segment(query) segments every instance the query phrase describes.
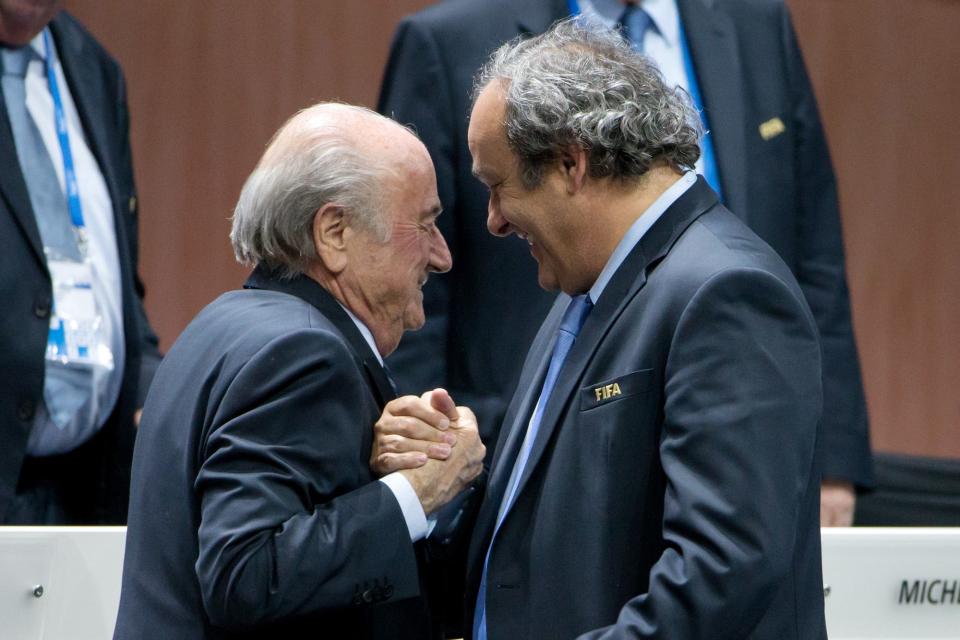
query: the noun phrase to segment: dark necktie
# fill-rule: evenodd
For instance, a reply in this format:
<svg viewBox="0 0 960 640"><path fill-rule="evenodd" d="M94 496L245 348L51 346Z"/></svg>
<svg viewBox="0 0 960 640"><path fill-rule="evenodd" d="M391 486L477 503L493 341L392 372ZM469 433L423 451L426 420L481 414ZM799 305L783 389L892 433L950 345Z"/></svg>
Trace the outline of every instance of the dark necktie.
<svg viewBox="0 0 960 640"><path fill-rule="evenodd" d="M13 50L7 50L4 54L3 90L6 96L10 123L19 161L42 242L45 249L66 258L81 260L67 205L67 200L56 173L54 165L36 125L27 108L25 78L27 68L33 56L33 49L29 45Z"/></svg>

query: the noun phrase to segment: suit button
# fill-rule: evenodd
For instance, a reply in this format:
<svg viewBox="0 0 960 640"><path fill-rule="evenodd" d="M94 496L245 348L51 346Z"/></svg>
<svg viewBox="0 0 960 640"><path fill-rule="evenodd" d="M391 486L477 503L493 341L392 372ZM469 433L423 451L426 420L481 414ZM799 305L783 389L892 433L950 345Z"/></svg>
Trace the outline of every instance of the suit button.
<svg viewBox="0 0 960 640"><path fill-rule="evenodd" d="M46 318L49 316L51 308L51 302L49 298L44 295L36 300L34 310L35 315L39 318Z"/></svg>
<svg viewBox="0 0 960 640"><path fill-rule="evenodd" d="M364 602L368 603L372 603L375 598L375 594L373 589L368 589L363 592L362 597Z"/></svg>
<svg viewBox="0 0 960 640"><path fill-rule="evenodd" d="M393 585L387 585L383 590L383 599L385 600L391 598L394 592L394 588Z"/></svg>
<svg viewBox="0 0 960 640"><path fill-rule="evenodd" d="M30 400L22 400L19 404L17 410L17 415L20 420L25 421L29 421L34 417L35 411L35 404Z"/></svg>

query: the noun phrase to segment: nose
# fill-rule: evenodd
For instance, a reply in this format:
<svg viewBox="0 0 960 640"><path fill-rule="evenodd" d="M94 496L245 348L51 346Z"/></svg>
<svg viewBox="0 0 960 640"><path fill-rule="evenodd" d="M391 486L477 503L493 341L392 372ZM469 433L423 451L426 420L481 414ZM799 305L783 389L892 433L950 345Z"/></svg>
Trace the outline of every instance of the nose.
<svg viewBox="0 0 960 640"><path fill-rule="evenodd" d="M437 227L434 227L431 239L430 257L428 264L428 270L437 273L444 273L449 271L452 267L452 257L447 244L442 234Z"/></svg>
<svg viewBox="0 0 960 640"><path fill-rule="evenodd" d="M510 234L511 230L509 223L501 213L499 203L499 196L492 192L489 197L487 227L489 232L493 235L500 237L504 237Z"/></svg>

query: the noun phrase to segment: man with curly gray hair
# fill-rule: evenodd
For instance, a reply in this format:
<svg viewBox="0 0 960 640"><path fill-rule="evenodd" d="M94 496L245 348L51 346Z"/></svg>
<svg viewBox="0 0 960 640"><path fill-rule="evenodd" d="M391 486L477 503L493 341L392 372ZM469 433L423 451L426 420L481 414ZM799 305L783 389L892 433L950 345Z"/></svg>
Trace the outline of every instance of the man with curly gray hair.
<svg viewBox="0 0 960 640"><path fill-rule="evenodd" d="M814 319L790 270L774 252L719 202L714 191L691 171L698 157L701 126L686 94L666 87L656 68L610 31L595 32L567 20L532 39L510 43L497 50L479 75L468 135L474 173L489 189L487 229L496 236L525 239L536 262L541 287L562 292L533 342L501 431L468 555L467 613L473 639L530 638L825 639L818 513L820 472L816 453L821 411L820 348Z"/></svg>

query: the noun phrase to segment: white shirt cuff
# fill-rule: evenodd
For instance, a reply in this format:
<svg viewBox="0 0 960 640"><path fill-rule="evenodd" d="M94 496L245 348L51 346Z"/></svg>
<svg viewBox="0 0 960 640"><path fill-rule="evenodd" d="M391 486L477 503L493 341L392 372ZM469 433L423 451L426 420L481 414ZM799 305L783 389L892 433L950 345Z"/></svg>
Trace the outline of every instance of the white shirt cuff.
<svg viewBox="0 0 960 640"><path fill-rule="evenodd" d="M408 480L400 472L393 472L379 479L387 485L397 500L403 514L412 542L416 542L426 537L433 527L429 525L424 511L415 491Z"/></svg>

